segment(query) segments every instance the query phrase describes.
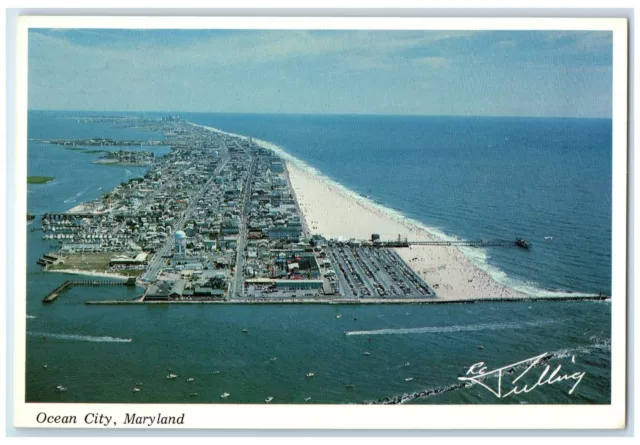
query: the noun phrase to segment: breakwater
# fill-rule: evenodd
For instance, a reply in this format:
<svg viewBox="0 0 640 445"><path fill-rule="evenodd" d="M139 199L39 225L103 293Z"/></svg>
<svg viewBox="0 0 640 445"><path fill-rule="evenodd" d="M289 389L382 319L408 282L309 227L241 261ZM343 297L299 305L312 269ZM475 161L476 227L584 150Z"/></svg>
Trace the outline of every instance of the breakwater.
<svg viewBox="0 0 640 445"><path fill-rule="evenodd" d="M339 299L300 299L228 300L224 301L218 300L157 300L153 301L137 300L119 300L85 301L86 305L106 305L167 304L171 305L178 304L207 304L230 305L298 305L302 304L325 305L348 305L357 306L361 305L382 304L396 305L400 304L437 305L467 304L484 303L507 302L560 301L603 301L610 300L610 296L601 295L595 296L571 296L544 297L518 298L492 298L449 300L417 299L365 299L361 300Z"/></svg>

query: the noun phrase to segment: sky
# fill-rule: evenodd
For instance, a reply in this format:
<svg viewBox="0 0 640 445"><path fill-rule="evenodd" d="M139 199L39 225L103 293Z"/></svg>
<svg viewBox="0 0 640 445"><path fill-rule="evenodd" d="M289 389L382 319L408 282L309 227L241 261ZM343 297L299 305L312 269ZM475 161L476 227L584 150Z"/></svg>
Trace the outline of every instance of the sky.
<svg viewBox="0 0 640 445"><path fill-rule="evenodd" d="M611 32L517 31L422 31L174 30L30 29L29 34L29 109L60 110L273 113L569 117L610 117L612 104L612 36Z"/></svg>

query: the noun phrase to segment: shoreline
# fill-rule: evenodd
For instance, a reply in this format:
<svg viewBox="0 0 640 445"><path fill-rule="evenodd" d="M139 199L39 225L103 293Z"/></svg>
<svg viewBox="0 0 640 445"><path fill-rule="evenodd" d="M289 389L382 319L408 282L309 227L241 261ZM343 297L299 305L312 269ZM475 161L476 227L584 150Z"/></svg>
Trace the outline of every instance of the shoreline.
<svg viewBox="0 0 640 445"><path fill-rule="evenodd" d="M399 236L413 240L438 241L443 240L410 221L397 219L363 199L357 199L353 195L318 176L305 171L293 163L287 163L292 184L312 234L317 233L334 238L340 237L362 239L370 237L374 233L379 234L382 240L393 240ZM528 296L494 280L489 274L479 268L455 246L411 246L407 248L395 248L398 254L428 285L434 288L440 300L454 300L488 298L511 298L520 299Z"/></svg>
<svg viewBox="0 0 640 445"><path fill-rule="evenodd" d="M320 234L328 238L342 237L346 238L365 239L375 233L385 240L393 240L399 236L420 241L444 241L445 237L435 233L423 224L362 196L341 184L323 176L319 171L291 155L272 143L254 138L250 138L258 145L273 152L284 160L286 171L309 234ZM438 300L452 302L473 299L500 299L511 300L574 298L597 298L594 294L572 292L550 291L545 295L526 293L498 281L485 270L473 262L458 246L411 246L407 248L395 248L398 254L429 286L434 287ZM249 137L198 124L191 124L214 132L247 140Z"/></svg>

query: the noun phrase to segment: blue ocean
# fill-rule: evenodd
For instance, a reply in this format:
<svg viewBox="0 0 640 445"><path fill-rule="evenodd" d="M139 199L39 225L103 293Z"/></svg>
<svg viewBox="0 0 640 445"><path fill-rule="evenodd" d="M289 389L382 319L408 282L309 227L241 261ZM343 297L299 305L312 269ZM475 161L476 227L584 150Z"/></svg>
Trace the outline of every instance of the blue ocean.
<svg viewBox="0 0 640 445"><path fill-rule="evenodd" d="M27 401L62 402L201 403L261 403L269 395L277 403L610 403L611 310L609 301L532 302L349 307L331 306L221 306L119 307L83 305L86 299L132 298L139 290L101 290L73 289L53 304L42 305L42 296L69 276L42 273L35 260L52 248L39 231L28 231L27 348ZM275 143L310 168L379 204L420 223L442 236L473 240L525 238L534 244L530 250L511 248L470 249L464 253L497 280L534 296L611 293L611 121L607 119L563 119L460 117L266 115L181 113L187 121ZM93 199L130 177L144 174L144 168L90 164L98 155L29 140L27 174L57 177L52 183L28 186L28 212L65 211L84 201ZM470 365L483 360L496 368L547 352L553 354L549 365L562 366L563 372L584 371L586 375L571 395L569 382L541 387L528 394L499 399L479 386L461 387L458 380ZM104 137L141 140L162 139L162 135L142 130L120 128L81 119L99 112L29 112L29 139ZM166 380L167 368L195 381ZM130 392L135 382L144 382L141 392ZM158 156L168 152L169 147L154 147ZM67 393L55 393L56 385L68 386ZM129 113L159 117L163 113ZM227 400L219 398L224 391L232 394Z"/></svg>

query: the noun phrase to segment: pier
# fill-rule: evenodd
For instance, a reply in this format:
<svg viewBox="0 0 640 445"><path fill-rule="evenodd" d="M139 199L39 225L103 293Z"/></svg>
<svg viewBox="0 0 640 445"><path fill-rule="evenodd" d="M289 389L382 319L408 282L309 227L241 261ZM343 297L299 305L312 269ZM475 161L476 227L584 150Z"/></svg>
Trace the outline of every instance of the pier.
<svg viewBox="0 0 640 445"><path fill-rule="evenodd" d="M42 299L43 303L49 303L55 300L59 295L75 286L135 286L135 276L122 281L91 280L67 280L53 290Z"/></svg>
<svg viewBox="0 0 640 445"><path fill-rule="evenodd" d="M376 242L372 245L379 247L393 247L398 248L409 247L413 245L434 246L458 246L481 247L516 247L527 248L523 243L518 243L525 240L485 240L462 240L440 241L417 241L397 240L395 241L382 241Z"/></svg>

